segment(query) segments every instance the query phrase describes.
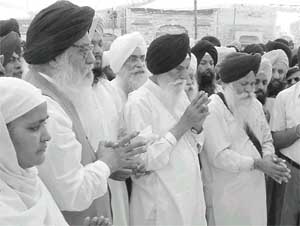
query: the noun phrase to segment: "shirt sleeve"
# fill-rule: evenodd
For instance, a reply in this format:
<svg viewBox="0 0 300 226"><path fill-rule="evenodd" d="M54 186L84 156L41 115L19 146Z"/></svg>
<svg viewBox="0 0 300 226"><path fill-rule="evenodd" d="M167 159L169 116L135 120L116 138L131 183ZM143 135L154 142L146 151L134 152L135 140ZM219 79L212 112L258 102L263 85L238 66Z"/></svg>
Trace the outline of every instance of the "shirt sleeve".
<svg viewBox="0 0 300 226"><path fill-rule="evenodd" d="M94 199L101 197L107 192L107 181L110 174L110 169L105 163L99 160L84 166L81 163L81 158L82 146L76 139L75 135L72 129L72 122L60 106L52 100L48 100L48 110L49 118L47 122L47 127L52 138L48 144L47 153L45 161L39 168L39 174L41 178L46 185L61 210L72 211L80 211L86 209L90 206Z"/></svg>
<svg viewBox="0 0 300 226"><path fill-rule="evenodd" d="M214 167L230 172L234 172L249 171L253 169L254 159L251 157L242 155L239 153L231 149L231 145L230 140L226 131L227 126L223 116L222 117L215 112L211 110L209 115L206 119L203 126L204 130L204 149L206 150L209 161L212 163Z"/></svg>
<svg viewBox="0 0 300 226"><path fill-rule="evenodd" d="M285 104L285 99L283 93L279 93L275 100L273 108L273 110L271 113L270 125L271 131L275 132L277 131L281 131L287 128L286 123Z"/></svg>
<svg viewBox="0 0 300 226"><path fill-rule="evenodd" d="M147 149L146 153L141 154L140 156L144 163L148 171L161 169L167 165L169 161L171 153L174 147L177 143L177 140L171 132L167 132L161 136L157 134L153 133L152 123L151 121L152 119L151 110L144 105L144 106L139 103L129 103L129 102L125 105L124 112L124 119L127 132L130 133L137 131L141 132L137 138L147 141Z"/></svg>

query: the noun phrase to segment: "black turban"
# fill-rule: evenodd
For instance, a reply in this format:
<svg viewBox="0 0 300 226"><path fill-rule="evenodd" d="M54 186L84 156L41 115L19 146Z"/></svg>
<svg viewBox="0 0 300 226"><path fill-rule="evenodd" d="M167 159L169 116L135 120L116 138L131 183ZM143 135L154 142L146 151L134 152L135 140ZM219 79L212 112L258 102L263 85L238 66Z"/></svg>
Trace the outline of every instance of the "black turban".
<svg viewBox="0 0 300 226"><path fill-rule="evenodd" d="M208 53L212 58L214 62L214 65L216 65L218 60L218 53L216 49L213 44L212 45L209 41L203 40L199 41L198 41L191 50L192 53L196 56L197 60L197 66L199 65L202 58L204 57L205 53Z"/></svg>
<svg viewBox="0 0 300 226"><path fill-rule="evenodd" d="M179 65L186 57L189 52L190 54L189 39L187 34L183 33L181 34L167 34L159 37L152 41L147 51L146 57L146 61L147 67L151 73L155 75L164 73L169 71L173 69Z"/></svg>
<svg viewBox="0 0 300 226"><path fill-rule="evenodd" d="M269 41L266 45L267 52L274 50L280 49L284 51L285 52L287 56L289 61L289 65L291 65L292 58L292 54L291 50L288 45L285 44L281 42L275 41Z"/></svg>
<svg viewBox="0 0 300 226"><path fill-rule="evenodd" d="M213 36L205 36L201 38L201 40L205 40L208 41L214 45L214 46L221 47L221 43L219 39Z"/></svg>
<svg viewBox="0 0 300 226"><path fill-rule="evenodd" d="M238 80L246 76L249 72L253 71L256 74L259 68L261 60L261 58L260 54L256 54L252 55L244 53L231 53L223 60L220 66L220 77L223 83L230 83Z"/></svg>
<svg viewBox="0 0 300 226"><path fill-rule="evenodd" d="M257 44L250 44L246 46L245 46L244 50L242 52L250 54L260 53L258 54L262 55L264 54L264 50L261 45Z"/></svg>
<svg viewBox="0 0 300 226"><path fill-rule="evenodd" d="M28 29L24 55L25 60L30 64L43 64L52 60L57 56L61 54L73 44L84 36L89 29L93 20L95 11L89 7L80 7L68 1L58 1L44 9L37 14L31 23Z"/></svg>
<svg viewBox="0 0 300 226"><path fill-rule="evenodd" d="M2 37L6 35L12 31L16 32L20 37L19 25L16 19L10 18L12 19L6 20L1 20L0 23L0 37Z"/></svg>
<svg viewBox="0 0 300 226"><path fill-rule="evenodd" d="M20 56L21 54L21 43L19 35L16 32L12 31L3 38L0 42L0 55L4 55L4 61L3 66L6 66L7 64L10 60L14 52Z"/></svg>

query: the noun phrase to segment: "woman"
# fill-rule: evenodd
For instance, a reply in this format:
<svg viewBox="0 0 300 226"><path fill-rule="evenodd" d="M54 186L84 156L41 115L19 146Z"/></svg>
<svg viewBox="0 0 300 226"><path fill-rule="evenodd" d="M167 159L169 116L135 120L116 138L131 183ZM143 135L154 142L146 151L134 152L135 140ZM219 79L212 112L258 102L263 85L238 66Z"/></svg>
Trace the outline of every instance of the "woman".
<svg viewBox="0 0 300 226"><path fill-rule="evenodd" d="M12 78L1 77L0 80L0 225L6 225L15 226L19 225L26 226L67 226L67 224L50 194L45 186L39 178L37 170L35 166L44 162L47 143L51 138L46 128L45 124L48 117L46 101L38 89L23 80ZM110 225L105 218L87 218L85 222L85 226Z"/></svg>

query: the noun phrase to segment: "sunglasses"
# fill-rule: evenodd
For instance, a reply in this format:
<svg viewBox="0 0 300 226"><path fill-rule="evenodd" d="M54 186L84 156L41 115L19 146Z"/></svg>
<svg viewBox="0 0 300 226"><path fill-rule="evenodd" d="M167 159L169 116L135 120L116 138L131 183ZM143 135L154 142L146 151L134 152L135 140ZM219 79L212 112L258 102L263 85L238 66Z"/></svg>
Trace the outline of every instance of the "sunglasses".
<svg viewBox="0 0 300 226"><path fill-rule="evenodd" d="M298 82L300 79L299 77L297 77L293 78L287 79L287 83L290 84L292 84L293 80L296 82Z"/></svg>

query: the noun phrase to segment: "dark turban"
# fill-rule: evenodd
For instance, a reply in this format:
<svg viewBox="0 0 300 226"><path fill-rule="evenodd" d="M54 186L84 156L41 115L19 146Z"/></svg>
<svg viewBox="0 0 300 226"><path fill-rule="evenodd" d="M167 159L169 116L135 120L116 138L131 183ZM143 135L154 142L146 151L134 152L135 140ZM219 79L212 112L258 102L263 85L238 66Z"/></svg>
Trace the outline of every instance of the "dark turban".
<svg viewBox="0 0 300 226"><path fill-rule="evenodd" d="M221 47L221 43L219 39L213 36L205 36L201 38L201 40L205 40L208 41L214 45L214 46Z"/></svg>
<svg viewBox="0 0 300 226"><path fill-rule="evenodd" d="M19 25L17 21L18 20L11 18L13 19L5 20L1 20L0 23L0 37L2 37L6 35L12 31L16 32L20 37Z"/></svg>
<svg viewBox="0 0 300 226"><path fill-rule="evenodd" d="M82 38L90 28L95 12L91 7L80 7L68 1L58 1L39 12L35 17L28 28L24 57L28 64L43 64L52 60L74 44L74 43Z"/></svg>
<svg viewBox="0 0 300 226"><path fill-rule="evenodd" d="M7 64L10 60L14 52L20 56L21 54L21 43L19 35L16 32L12 31L3 38L0 42L0 55L4 55L4 61L3 66L6 66Z"/></svg>
<svg viewBox="0 0 300 226"><path fill-rule="evenodd" d="M212 58L214 62L214 65L216 65L218 60L218 53L215 47L210 42L205 40L201 40L200 42L199 40L191 50L192 53L196 56L197 60L197 66L199 65L202 58L204 57L205 53L208 53Z"/></svg>
<svg viewBox="0 0 300 226"><path fill-rule="evenodd" d="M220 66L220 77L223 83L230 83L238 80L246 76L249 72L253 71L256 74L259 68L261 60L261 58L260 54L250 55L251 54L241 53L231 53L223 60Z"/></svg>
<svg viewBox="0 0 300 226"><path fill-rule="evenodd" d="M291 65L292 58L292 54L291 50L288 45L285 44L281 42L275 41L269 41L266 45L267 52L278 49L282 49L286 54L288 58L289 62L289 65Z"/></svg>
<svg viewBox="0 0 300 226"><path fill-rule="evenodd" d="M167 34L159 37L152 41L152 42L148 48L146 56L146 61L147 67L151 73L155 75L164 73L169 71L173 69L179 65L186 57L189 52L190 54L189 39L187 34L183 33L184 34Z"/></svg>
<svg viewBox="0 0 300 226"><path fill-rule="evenodd" d="M264 54L264 50L261 45L257 44L250 44L246 46L245 46L244 50L242 52L250 54L260 53L258 54L262 55Z"/></svg>

